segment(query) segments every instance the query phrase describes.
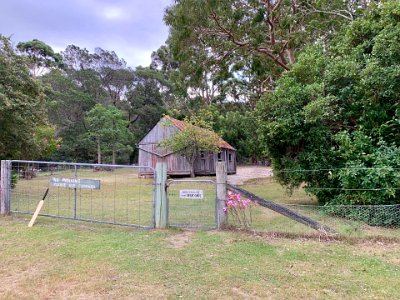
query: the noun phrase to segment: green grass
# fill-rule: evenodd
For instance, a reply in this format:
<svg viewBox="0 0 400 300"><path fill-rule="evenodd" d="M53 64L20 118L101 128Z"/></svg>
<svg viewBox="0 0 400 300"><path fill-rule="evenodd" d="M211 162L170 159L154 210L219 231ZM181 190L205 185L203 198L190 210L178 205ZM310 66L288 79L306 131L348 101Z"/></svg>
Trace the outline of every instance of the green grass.
<svg viewBox="0 0 400 300"><path fill-rule="evenodd" d="M291 192L281 185L275 181L273 177L269 177L267 178L263 178L253 179L245 182L242 187L247 190L261 197L278 203L287 204L293 204L310 205L317 204L317 201L315 197L306 193L303 188L296 189Z"/></svg>
<svg viewBox="0 0 400 300"><path fill-rule="evenodd" d="M231 231L201 231L155 230L147 231L108 226L68 222L40 217L34 228L27 228L28 219L0 217L1 270L0 299L31 299L54 298L85 299L90 298L189 299L231 299L254 298L285 299L289 298L308 299L400 299L398 284L400 280L400 252L399 241L374 243L366 241L349 242L320 242L316 240L290 239L277 239Z"/></svg>

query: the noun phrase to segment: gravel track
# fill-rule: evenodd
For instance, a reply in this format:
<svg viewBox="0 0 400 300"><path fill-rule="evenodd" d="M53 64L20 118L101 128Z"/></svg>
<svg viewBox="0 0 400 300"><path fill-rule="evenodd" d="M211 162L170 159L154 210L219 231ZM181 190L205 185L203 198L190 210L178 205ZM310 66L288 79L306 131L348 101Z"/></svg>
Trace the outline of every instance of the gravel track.
<svg viewBox="0 0 400 300"><path fill-rule="evenodd" d="M256 178L261 178L268 177L272 176L272 170L270 167L262 166L238 166L237 169L237 173L233 175L228 175L228 183L234 185L242 185L245 181Z"/></svg>

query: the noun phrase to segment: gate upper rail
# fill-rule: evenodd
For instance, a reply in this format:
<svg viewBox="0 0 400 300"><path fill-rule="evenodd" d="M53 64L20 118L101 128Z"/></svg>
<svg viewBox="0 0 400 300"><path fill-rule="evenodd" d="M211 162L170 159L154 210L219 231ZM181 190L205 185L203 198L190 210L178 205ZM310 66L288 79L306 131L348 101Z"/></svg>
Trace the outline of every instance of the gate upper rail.
<svg viewBox="0 0 400 300"><path fill-rule="evenodd" d="M215 184L217 183L213 180L206 180L198 179L200 180L192 179L168 179L166 183L166 187L169 187L169 185L175 182L206 182Z"/></svg>
<svg viewBox="0 0 400 300"><path fill-rule="evenodd" d="M109 164L101 164L89 163L69 162L62 162L46 161L42 161L22 160L11 160L11 162L23 163L44 164L66 165L73 166L77 165L81 166L94 167L100 167L129 168L139 169L140 168L149 169L153 171L154 173L154 168L150 166L129 165Z"/></svg>

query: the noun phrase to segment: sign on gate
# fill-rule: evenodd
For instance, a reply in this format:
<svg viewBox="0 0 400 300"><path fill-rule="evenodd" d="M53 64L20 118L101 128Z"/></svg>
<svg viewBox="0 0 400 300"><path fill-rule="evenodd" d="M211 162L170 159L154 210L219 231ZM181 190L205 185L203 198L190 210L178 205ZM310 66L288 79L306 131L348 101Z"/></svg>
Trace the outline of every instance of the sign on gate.
<svg viewBox="0 0 400 300"><path fill-rule="evenodd" d="M203 199L203 190L180 190L179 193L179 198L184 199Z"/></svg>
<svg viewBox="0 0 400 300"><path fill-rule="evenodd" d="M60 178L52 177L51 179L50 177L50 182L51 186L56 187L70 188L87 189L100 189L100 180L88 179L68 178Z"/></svg>

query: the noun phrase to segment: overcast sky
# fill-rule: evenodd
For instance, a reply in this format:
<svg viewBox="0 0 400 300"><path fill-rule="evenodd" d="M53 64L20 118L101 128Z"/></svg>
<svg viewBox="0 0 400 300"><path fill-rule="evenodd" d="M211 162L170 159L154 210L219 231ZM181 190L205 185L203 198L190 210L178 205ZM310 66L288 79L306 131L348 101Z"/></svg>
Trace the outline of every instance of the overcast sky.
<svg viewBox="0 0 400 300"><path fill-rule="evenodd" d="M64 50L67 45L73 44L93 52L95 47L100 47L106 50L114 50L118 56L125 59L130 67L135 67L139 65L145 66L149 65L151 52L158 49L165 41L168 35L168 29L163 22L163 14L166 7L171 4L173 0L7 0L1 2L0 15L0 33L6 36L12 36L12 40L15 44L21 41L27 41L36 38L48 44L57 52Z"/></svg>

